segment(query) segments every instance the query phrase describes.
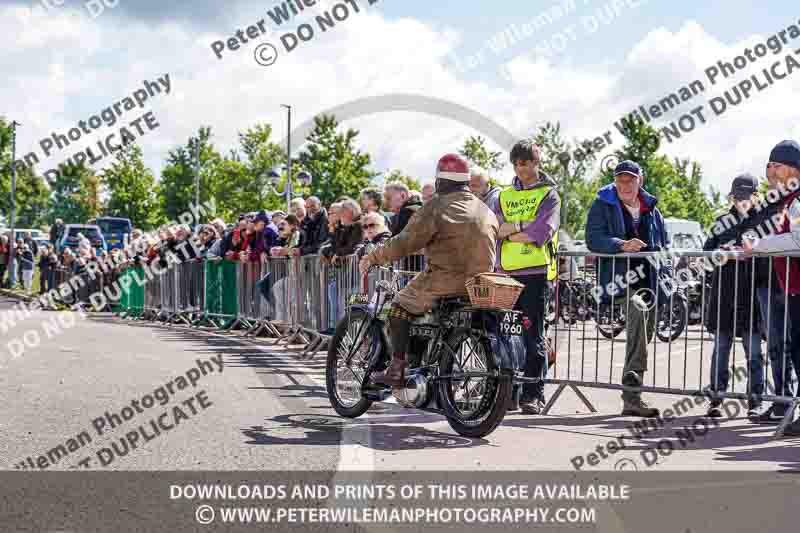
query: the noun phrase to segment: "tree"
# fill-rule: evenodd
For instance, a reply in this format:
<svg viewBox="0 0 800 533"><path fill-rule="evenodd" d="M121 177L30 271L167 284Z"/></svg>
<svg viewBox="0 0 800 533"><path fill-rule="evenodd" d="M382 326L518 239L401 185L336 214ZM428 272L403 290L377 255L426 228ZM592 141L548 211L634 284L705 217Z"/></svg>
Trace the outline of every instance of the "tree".
<svg viewBox="0 0 800 533"><path fill-rule="evenodd" d="M574 235L585 227L586 217L600 185L600 181L591 177L589 173L595 162L595 155L590 153L583 158L570 157L565 168L562 160L563 154L573 154L578 147L578 142L572 143L565 140L562 136L560 124L548 122L539 128L533 139L536 145L541 148L540 169L557 182L559 187L559 193L561 197L562 227L569 235Z"/></svg>
<svg viewBox="0 0 800 533"><path fill-rule="evenodd" d="M217 216L221 217L225 220L235 220L240 213L255 211L265 207L256 190L256 180L249 172L246 164L234 158L216 158L209 166L209 172L214 176L211 180L214 184Z"/></svg>
<svg viewBox="0 0 800 533"><path fill-rule="evenodd" d="M393 183L404 183L410 190L421 191L422 186L419 181L405 174L398 169L393 169L385 176L384 184Z"/></svg>
<svg viewBox="0 0 800 533"><path fill-rule="evenodd" d="M226 191L219 191L215 182L217 175L214 171L216 165L221 157L210 142L211 131L210 127L201 127L198 131L198 135L189 139L186 145L170 151L167 160L167 165L162 169L161 180L158 190L158 195L162 210L168 220L177 220L180 215L189 212L190 206L195 204L195 147L199 142L200 148L200 203L204 204L214 197L215 201L222 199L220 195L224 195Z"/></svg>
<svg viewBox="0 0 800 533"><path fill-rule="evenodd" d="M100 211L100 182L94 172L82 162L78 165L70 164L60 166L57 177L51 182L52 198L51 219L61 218L66 223L77 223L82 224L97 216Z"/></svg>
<svg viewBox="0 0 800 533"><path fill-rule="evenodd" d="M459 153L459 154L466 158L471 164L478 166L490 173L500 171L506 164L500 160L502 152L493 152L486 147L486 141L483 137L477 136L469 136Z"/></svg>
<svg viewBox="0 0 800 533"><path fill-rule="evenodd" d="M17 174L16 200L17 204L16 219L16 227L36 228L47 224L47 214L50 207L50 192L45 181L41 176L37 175L32 167L18 167Z"/></svg>
<svg viewBox="0 0 800 533"><path fill-rule="evenodd" d="M337 132L338 124L335 117L322 115L314 118L315 126L307 139L308 143L298 158L301 167L312 175L314 182L312 187L324 205L329 205L338 198L344 196L357 197L360 191L369 186L375 174L367 168L371 161L370 155L355 148L355 142L359 132L353 129L348 129L342 133Z"/></svg>
<svg viewBox="0 0 800 533"><path fill-rule="evenodd" d="M280 145L271 141L272 126L267 124L258 124L239 135L240 146L246 158L244 166L244 179L234 186L243 196L242 201L247 205L249 210L285 208L283 199L277 195L271 194L268 175L271 170L280 167L286 163L285 151ZM236 169L230 169L234 176L239 176L240 172L237 166ZM296 182L293 183L295 191L299 190ZM238 160L238 153L236 157L231 159Z"/></svg>
<svg viewBox="0 0 800 533"><path fill-rule="evenodd" d="M146 167L142 159L142 150L138 145L131 143L125 146L115 154L115 159L109 168L105 170L102 176L102 182L109 195L105 210L106 216L124 217L129 218L134 226L149 231L164 219L156 193L156 180L151 170Z"/></svg>
<svg viewBox="0 0 800 533"><path fill-rule="evenodd" d="M666 155L657 153L662 143L657 130L643 121L625 121L622 132L627 142L615 154L619 160L631 160L637 162L642 168L644 175L644 189L658 198L658 206L664 217L682 218L700 222L703 227L707 227L715 220L716 212L721 208L720 193L713 188L704 191L702 185L702 170L699 163L677 158L671 161ZM613 181L612 169L605 169L603 179L606 184Z"/></svg>

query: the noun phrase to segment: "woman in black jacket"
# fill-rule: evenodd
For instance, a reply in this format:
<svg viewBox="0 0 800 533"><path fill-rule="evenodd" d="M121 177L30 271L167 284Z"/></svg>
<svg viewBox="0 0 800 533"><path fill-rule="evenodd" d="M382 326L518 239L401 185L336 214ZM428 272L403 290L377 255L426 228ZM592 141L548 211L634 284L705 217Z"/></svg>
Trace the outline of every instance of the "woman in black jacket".
<svg viewBox="0 0 800 533"><path fill-rule="evenodd" d="M359 260L369 253L376 247L382 244L393 236L385 225L385 220L383 216L375 211L362 216L361 221L361 225L363 229L364 240L357 249L356 254Z"/></svg>
<svg viewBox="0 0 800 533"><path fill-rule="evenodd" d="M748 415L754 417L760 414L761 401L760 397L764 392L764 375L762 358L760 313L755 291L761 278L769 276L769 267L765 259L741 258L721 259L714 262L715 269L709 273L711 287L706 296L705 325L708 331L715 335L710 372L711 390L724 392L728 389L730 374L729 355L735 339L740 338L748 362L750 381L748 389L751 396L748 402ZM743 218L755 199L755 189L752 184L747 184L744 177L737 177L734 182L730 195L732 203L731 210L717 219L717 224L723 224L723 221ZM723 243L718 236L710 236L704 244L703 250L740 249L745 230L725 236L729 239ZM720 417L722 400L716 399L711 402L708 413L709 417Z"/></svg>

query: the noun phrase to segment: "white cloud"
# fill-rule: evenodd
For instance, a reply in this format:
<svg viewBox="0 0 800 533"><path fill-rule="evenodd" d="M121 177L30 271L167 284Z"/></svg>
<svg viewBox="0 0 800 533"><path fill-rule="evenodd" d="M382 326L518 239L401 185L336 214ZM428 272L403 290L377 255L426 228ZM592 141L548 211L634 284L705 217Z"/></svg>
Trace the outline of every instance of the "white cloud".
<svg viewBox="0 0 800 533"><path fill-rule="evenodd" d="M731 58L743 50L744 42L725 46L695 22L687 22L677 33L655 28L623 57L611 58L603 65L555 64L522 56L507 62L508 81L485 80L475 71L465 80L446 67L449 54L462 37L453 28L434 28L410 18L389 21L373 6L286 54L283 49L275 65L265 68L254 64L252 42L218 60L208 46L212 41L229 37L230 28L221 26L219 34L199 33L191 26L140 21L103 15L95 19L71 16L66 9L32 17L25 9L0 7L0 32L9 37L0 65L11 74L0 89L0 100L8 104L3 113L22 122L20 150L38 150L37 141L54 130L62 132L129 94L144 81L170 73L173 93L150 100L161 127L141 140L149 165L160 169L168 150L182 144L200 125L212 125L215 145L225 153L236 144L238 132L262 120L273 124L277 141L285 139L285 113L280 103L294 104L296 125L331 107L366 96L406 93L443 98L479 111L515 133L528 133L548 120L560 120L568 137L593 137L611 129L617 146L621 140L612 122L641 104L652 104L686 83L703 77L703 69L722 58ZM724 187L732 176L742 171L760 172L771 145L786 137L800 138L800 109L794 102L800 83L800 74L709 123L680 142L665 146L667 154L691 157L703 164L708 184ZM361 130L359 145L375 156L377 169L399 168L428 181L439 156L457 149L469 134L479 134L450 119L408 112L394 112L349 119L344 125ZM721 92L716 88L681 106L684 112ZM53 157L39 167L41 172L59 162ZM124 115L133 119L145 110ZM278 47L277 35L267 39ZM72 155L70 148L59 155Z"/></svg>

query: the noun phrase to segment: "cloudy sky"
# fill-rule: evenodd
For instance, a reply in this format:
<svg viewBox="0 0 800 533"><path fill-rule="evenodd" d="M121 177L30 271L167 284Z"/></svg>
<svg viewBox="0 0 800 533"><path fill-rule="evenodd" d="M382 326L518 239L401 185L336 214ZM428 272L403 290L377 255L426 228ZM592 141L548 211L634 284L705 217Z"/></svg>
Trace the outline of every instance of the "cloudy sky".
<svg viewBox="0 0 800 533"><path fill-rule="evenodd" d="M400 168L427 182L440 155L457 149L468 135L491 136L497 150L507 137L528 134L547 121L560 121L567 137L585 139L611 131L615 145L622 144L612 122L640 105L651 105L696 79L705 83L706 91L654 123L662 127L703 104L708 123L665 148L667 153L701 161L708 185L725 188L733 175L747 170L761 176L771 146L785 138L800 139L800 70L716 118L707 101L779 60L785 73L785 56L800 48L800 38L791 41L779 55L768 54L733 77L711 85L703 71L720 60L730 61L754 45L800 21L800 12L791 1L689 0L459 0L377 0L319 1L301 16L277 26L267 14L284 3L273 0L92 0L96 5L87 9L85 0L0 0L0 34L4 35L0 115L19 121L18 151L42 156L39 139L71 128L140 89L144 81L170 75L172 93L151 98L142 109L124 112L122 124L152 110L161 126L140 139L148 164L159 171L168 150L182 144L201 124L213 127L213 141L223 153L236 145L236 133L259 122L270 122L282 140L287 130L283 104L294 105L294 127L336 106L346 106L349 117L343 124L361 130L359 146L373 154L376 171ZM227 40L263 19L266 33L216 57L211 43ZM40 173L120 127L102 128L39 164ZM316 34L287 53L282 36L309 22ZM274 44L279 54L271 66L257 65L253 54L262 43ZM329 9L344 19L323 33L314 18Z"/></svg>

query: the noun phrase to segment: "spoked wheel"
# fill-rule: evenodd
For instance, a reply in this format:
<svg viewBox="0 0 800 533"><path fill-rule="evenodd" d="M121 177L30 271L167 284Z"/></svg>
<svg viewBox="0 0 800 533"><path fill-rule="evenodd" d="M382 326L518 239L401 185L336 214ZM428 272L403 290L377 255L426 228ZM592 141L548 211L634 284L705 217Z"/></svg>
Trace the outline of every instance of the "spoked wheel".
<svg viewBox="0 0 800 533"><path fill-rule="evenodd" d="M512 377L510 372L500 374L495 377L455 377L440 379L439 386L440 403L444 408L450 425L460 435L473 438L481 438L491 433L503 421L512 392ZM496 372L497 370L488 339L476 336L467 331L459 331L448 344L453 352L444 347L439 364L441 377L466 372Z"/></svg>
<svg viewBox="0 0 800 533"><path fill-rule="evenodd" d="M381 351L380 333L373 327L366 327L369 320L367 313L361 310L352 310L349 314L349 321L346 316L337 326L333 339L329 348L326 365L326 386L330 403L339 415L350 418L360 417L371 406L372 401L363 397L361 385L370 360ZM347 362L348 354L355 352L348 366ZM356 343L360 344L354 350ZM362 334L357 338L360 330Z"/></svg>
<svg viewBox="0 0 800 533"><path fill-rule="evenodd" d="M613 311L613 317L611 306L609 306L605 309L601 308L599 316L598 315L596 326L601 335L607 339L612 339L618 336L625 328L625 322L624 317L619 305L615 305Z"/></svg>
<svg viewBox="0 0 800 533"><path fill-rule="evenodd" d="M686 327L688 319L688 307L686 299L682 294L677 294L672 297L671 305L666 304L659 308L658 322L656 333L659 339L664 342L671 342L679 338Z"/></svg>

